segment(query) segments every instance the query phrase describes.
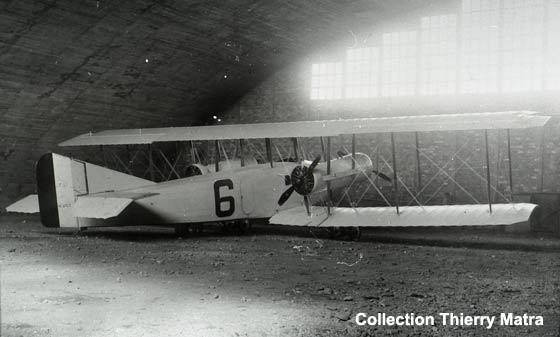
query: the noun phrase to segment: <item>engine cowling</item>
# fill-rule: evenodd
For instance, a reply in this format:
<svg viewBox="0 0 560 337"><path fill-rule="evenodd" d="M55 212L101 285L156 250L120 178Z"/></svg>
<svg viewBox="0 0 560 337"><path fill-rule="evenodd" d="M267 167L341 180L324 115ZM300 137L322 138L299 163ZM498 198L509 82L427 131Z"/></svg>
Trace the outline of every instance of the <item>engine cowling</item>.
<svg viewBox="0 0 560 337"><path fill-rule="evenodd" d="M327 184L323 177L327 176L327 163L321 163L315 166L313 172L309 172L309 167L312 163L304 160L303 164L294 168L291 174L291 178L295 191L301 195L308 195L316 192L325 189ZM366 154L360 153L356 153L353 160L352 155L346 155L342 157L331 160L331 170L330 175L334 176L342 174L346 172L352 171L352 160L356 161L355 169L361 171L356 179L359 180L365 179L367 173L372 171L373 167L372 161ZM345 186L355 179L353 175L337 179L333 179L330 186L334 189Z"/></svg>
<svg viewBox="0 0 560 337"><path fill-rule="evenodd" d="M210 173L210 172L207 167L207 166L200 164L192 164L187 167L185 171L185 175L186 177L190 177L200 175L204 175Z"/></svg>
<svg viewBox="0 0 560 337"><path fill-rule="evenodd" d="M195 176L200 175L204 175L215 172L215 165L192 164L186 168L185 175L187 177ZM240 159L234 159L230 160L219 161L219 165L220 171L227 171L237 169L242 167ZM257 160L251 156L247 156L244 161L245 166L253 166L258 165Z"/></svg>

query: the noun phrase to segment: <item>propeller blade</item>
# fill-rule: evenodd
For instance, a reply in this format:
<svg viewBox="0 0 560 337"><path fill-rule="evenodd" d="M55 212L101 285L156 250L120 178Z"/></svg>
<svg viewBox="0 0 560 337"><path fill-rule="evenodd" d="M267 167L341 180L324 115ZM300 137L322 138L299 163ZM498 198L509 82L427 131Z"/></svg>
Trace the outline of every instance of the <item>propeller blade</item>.
<svg viewBox="0 0 560 337"><path fill-rule="evenodd" d="M308 196L304 196L304 203L308 216L311 216L310 207L309 203Z"/></svg>
<svg viewBox="0 0 560 337"><path fill-rule="evenodd" d="M294 191L295 190L294 186L290 186L290 188L285 191L281 196L278 202L278 205L281 206L288 200Z"/></svg>
<svg viewBox="0 0 560 337"><path fill-rule="evenodd" d="M375 171L377 170L372 170L373 173L384 180L389 181L387 182L391 182L392 180L391 178L381 172Z"/></svg>
<svg viewBox="0 0 560 337"><path fill-rule="evenodd" d="M317 165L321 159L321 155L320 155L316 157L311 164L308 169L310 171L308 172L313 172L314 169Z"/></svg>

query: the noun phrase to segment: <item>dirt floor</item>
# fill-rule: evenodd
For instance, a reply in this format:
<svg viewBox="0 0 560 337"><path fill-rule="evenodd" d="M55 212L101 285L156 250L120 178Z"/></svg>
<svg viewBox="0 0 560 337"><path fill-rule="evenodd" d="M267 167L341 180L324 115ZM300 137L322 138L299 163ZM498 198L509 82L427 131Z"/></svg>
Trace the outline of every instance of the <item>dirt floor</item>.
<svg viewBox="0 0 560 337"><path fill-rule="evenodd" d="M396 232L368 232L360 243L330 240L321 232L281 227L258 227L254 234L242 236L225 235L215 230L196 237L180 238L169 229L97 229L79 233L46 229L40 226L37 218L5 216L0 218L1 306L1 336L341 336L559 336L560 239L544 239L537 236L463 231L434 232L435 241L429 242L430 231L412 232L400 237ZM495 327L490 330L480 327L433 326L429 327L359 327L353 321L357 312L397 314L437 315L440 311L477 315L498 315L502 312L525 313L544 316L544 326Z"/></svg>

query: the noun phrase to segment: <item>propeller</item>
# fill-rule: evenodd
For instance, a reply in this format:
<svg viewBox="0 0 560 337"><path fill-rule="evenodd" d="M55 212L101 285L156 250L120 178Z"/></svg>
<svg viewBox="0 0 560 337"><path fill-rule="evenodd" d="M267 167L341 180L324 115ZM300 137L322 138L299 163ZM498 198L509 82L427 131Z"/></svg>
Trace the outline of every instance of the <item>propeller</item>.
<svg viewBox="0 0 560 337"><path fill-rule="evenodd" d="M304 196L304 202L308 215L310 215L309 201L308 196L313 190L315 184L315 180L313 172L315 168L321 160L321 156L319 154L313 161L309 166L309 167L301 165L294 168L291 174L291 178L292 186L283 193L277 203L281 206L288 200L294 191L295 191L299 194Z"/></svg>
<svg viewBox="0 0 560 337"><path fill-rule="evenodd" d="M290 198L294 191L295 191L299 194L304 196L304 202L308 215L310 215L310 208L309 195L313 190L315 186L315 178L313 174L315 167L319 164L321 157L319 154L308 167L301 165L297 166L292 170L291 177L291 181L292 185L287 190L283 192L278 201L278 205L281 206ZM372 169L373 174L386 181L390 182L393 180L383 173Z"/></svg>
<svg viewBox="0 0 560 337"><path fill-rule="evenodd" d="M281 196L278 202L278 203L281 207L290 197L294 190L295 190L293 185L285 191Z"/></svg>
<svg viewBox="0 0 560 337"><path fill-rule="evenodd" d="M308 216L312 215L311 214L310 209L309 199L307 195L305 195L304 198L304 203Z"/></svg>

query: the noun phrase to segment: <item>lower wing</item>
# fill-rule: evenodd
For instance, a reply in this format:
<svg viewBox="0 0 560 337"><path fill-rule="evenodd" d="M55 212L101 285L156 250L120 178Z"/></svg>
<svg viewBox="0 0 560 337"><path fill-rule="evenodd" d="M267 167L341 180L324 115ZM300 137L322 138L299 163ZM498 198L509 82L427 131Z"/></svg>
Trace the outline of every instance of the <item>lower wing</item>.
<svg viewBox="0 0 560 337"><path fill-rule="evenodd" d="M509 225L528 220L533 210L537 205L525 203L513 203L509 204L493 204L491 213L488 205L455 205L433 206L412 206L400 207L398 215L395 207L358 207L354 208L334 207L330 209L330 215L327 215L327 207L313 207L310 217L304 207L296 207L279 212L270 219L270 223L275 224L303 226L342 227L417 227L440 226L472 226Z"/></svg>

